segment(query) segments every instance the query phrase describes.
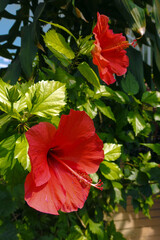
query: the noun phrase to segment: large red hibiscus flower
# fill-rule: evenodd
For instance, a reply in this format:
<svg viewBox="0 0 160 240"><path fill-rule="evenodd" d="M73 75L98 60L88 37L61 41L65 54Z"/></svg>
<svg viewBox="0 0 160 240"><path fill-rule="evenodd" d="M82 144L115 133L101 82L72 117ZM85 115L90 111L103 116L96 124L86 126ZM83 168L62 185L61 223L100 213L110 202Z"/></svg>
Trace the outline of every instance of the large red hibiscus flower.
<svg viewBox="0 0 160 240"><path fill-rule="evenodd" d="M103 148L103 144L96 133L93 122L87 114L83 111L77 111L71 110L69 115L62 115L58 129L57 129L51 124L47 122L42 122L32 127L26 132L26 136L29 143L29 151L28 151L31 162L31 172L27 175L25 183L25 199L29 206L39 211L52 214L58 214L58 210L65 212L75 211L79 208L82 208L86 200L91 186L101 189L101 182L92 185L92 180L88 174L94 173L99 169L99 164L103 161L104 155Z"/></svg>
<svg viewBox="0 0 160 240"><path fill-rule="evenodd" d="M100 77L107 85L111 84L115 82L114 74L120 76L126 73L128 65L129 65L129 60L126 54L125 48L129 47L129 44L125 37L120 33L121 34L114 34L112 30L109 27L108 23L109 19L107 16L98 14L97 12L97 23L93 30L94 36L95 34L95 39L96 39L94 43L95 47L92 51L93 61L94 64L98 66Z"/></svg>

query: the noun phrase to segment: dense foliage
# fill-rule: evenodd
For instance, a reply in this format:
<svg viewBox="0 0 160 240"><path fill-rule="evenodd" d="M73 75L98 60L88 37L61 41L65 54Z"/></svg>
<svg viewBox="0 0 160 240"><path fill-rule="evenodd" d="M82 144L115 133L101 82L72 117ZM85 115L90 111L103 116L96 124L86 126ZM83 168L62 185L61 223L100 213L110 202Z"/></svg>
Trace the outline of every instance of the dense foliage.
<svg viewBox="0 0 160 240"><path fill-rule="evenodd" d="M159 1L128 0L93 0L47 0L41 1L35 0L31 1L19 0L1 0L0 13L1 18L14 19L15 21L8 34L0 36L0 56L13 60L7 69L1 69L0 92L0 239L7 240L54 240L65 240L106 239L123 240L121 233L117 232L113 221L109 222L107 216L118 210L118 203L125 208L127 203L127 197L131 196L135 212L141 211L150 218L149 209L154 203L154 199L159 197L160 189L160 146L159 142L160 136L160 52L160 20L159 13L160 5ZM93 119L97 133L103 141L105 158L101 164L98 172L92 175L93 182L103 181L103 191L91 188L88 199L81 210L71 213L61 213L57 216L41 213L29 207L24 200L24 182L30 168L30 162L28 154L28 143L24 133L31 127L40 122L49 122L58 127L61 114L68 114L70 109L83 110ZM97 11L110 17L110 28L116 33L124 33L130 42L137 37L138 44L135 48L131 46L126 50L129 57L129 66L126 76L116 77L116 82L108 86L100 79L97 66L93 65L91 51L93 47L94 38L92 30L96 22ZM8 4L16 4L20 5L15 16L5 10ZM21 37L21 46L15 46L14 42L17 36ZM50 29L46 33L46 26Z"/></svg>

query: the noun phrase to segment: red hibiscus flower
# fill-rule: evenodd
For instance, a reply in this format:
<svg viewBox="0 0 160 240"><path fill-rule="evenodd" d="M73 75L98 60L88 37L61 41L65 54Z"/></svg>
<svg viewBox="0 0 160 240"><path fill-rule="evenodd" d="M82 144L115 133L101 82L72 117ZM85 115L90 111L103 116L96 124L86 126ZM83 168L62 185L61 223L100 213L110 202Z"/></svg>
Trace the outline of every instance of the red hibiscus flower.
<svg viewBox="0 0 160 240"><path fill-rule="evenodd" d="M94 36L95 34L95 39L96 39L94 43L95 47L92 51L93 61L94 64L98 66L100 77L107 85L114 83L116 81L113 75L114 74L120 76L126 73L128 65L129 65L129 60L126 54L125 48L129 47L129 44L125 37L120 33L121 34L114 34L112 30L109 29L109 27L108 23L109 19L107 16L98 14L97 12L97 23L93 30Z"/></svg>
<svg viewBox="0 0 160 240"><path fill-rule="evenodd" d="M103 144L96 133L93 122L84 111L77 111L71 110L69 115L62 115L58 129L57 129L51 124L47 122L42 122L32 127L26 132L26 136L29 143L29 151L28 151L31 162L31 172L27 175L25 183L25 199L29 206L39 211L57 215L59 210L66 212L76 211L78 208L82 208L86 200L91 186L102 189L100 180L97 184L93 184L91 179L88 174L94 173L99 169L99 164L103 161L104 155L103 148Z"/></svg>

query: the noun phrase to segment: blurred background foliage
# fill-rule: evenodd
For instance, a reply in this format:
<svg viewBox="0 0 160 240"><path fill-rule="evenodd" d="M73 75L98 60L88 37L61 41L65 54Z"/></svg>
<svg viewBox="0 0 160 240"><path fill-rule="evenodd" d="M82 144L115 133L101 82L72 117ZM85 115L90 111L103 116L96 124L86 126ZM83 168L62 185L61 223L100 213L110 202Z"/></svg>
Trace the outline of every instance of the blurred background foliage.
<svg viewBox="0 0 160 240"><path fill-rule="evenodd" d="M0 69L1 83L0 98L4 105L0 101L0 168L1 172L0 185L0 239L7 240L54 240L73 239L77 240L94 239L123 240L124 238L121 233L117 232L113 222L108 222L104 216L110 216L114 211L118 211L118 204L126 207L127 197L131 196L135 212L141 211L150 218L149 209L154 203L154 199L159 197L160 191L160 129L160 13L160 0L154 0L93 0L31 0L1 0L0 11L0 18L13 19L14 23L7 34L0 36L0 56L11 60L9 67ZM94 121L97 132L104 142L105 160L100 166L99 172L92 177L95 183L100 176L105 184L102 192L92 188L83 209L77 212L68 214L62 213L58 216L53 216L37 212L27 206L24 202L24 192L23 188L25 177L29 168L27 156L28 147L24 137L27 127L41 121L49 121L57 125L59 120L50 112L40 107L36 113L36 102L33 96L31 103L33 108L26 110L24 93L32 97L33 89L29 87L34 83L38 92L42 86L40 80L50 80L50 86L55 90L55 86L52 80L58 81L66 85L67 91L66 106L62 112L67 113L70 108L85 110ZM135 48L131 47L126 50L130 60L130 64L126 76L118 77L115 84L107 86L99 79L97 67L93 65L90 52L92 48L93 38L91 34L96 21L97 12L106 15L110 18L110 27L116 33L123 33L131 43L137 37L138 44ZM20 5L15 15L7 12L6 7L13 4ZM58 49L58 39L63 35L62 46ZM21 40L20 46L13 44L18 36ZM74 35L77 41L69 35L67 29ZM50 22L60 25L46 24ZM56 113L60 114L60 106ZM58 26L64 26L66 31ZM48 29L53 29L49 35ZM51 96L51 101L54 101L54 96ZM53 106L46 105L46 109ZM7 94L5 88L9 89ZM91 67L95 72L91 72ZM60 94L64 95L64 90Z"/></svg>

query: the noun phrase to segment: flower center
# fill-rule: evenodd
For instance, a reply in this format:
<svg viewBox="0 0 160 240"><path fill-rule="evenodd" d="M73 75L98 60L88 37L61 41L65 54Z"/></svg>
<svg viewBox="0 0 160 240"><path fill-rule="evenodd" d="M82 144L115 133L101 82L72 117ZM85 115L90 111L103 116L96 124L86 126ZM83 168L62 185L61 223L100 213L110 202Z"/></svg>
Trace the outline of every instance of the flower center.
<svg viewBox="0 0 160 240"><path fill-rule="evenodd" d="M53 150L49 150L49 154L52 158L60 163L74 175L79 181L83 186L84 183L84 186L92 186L98 189L103 190L103 187L102 186L103 182L101 182L101 178L98 183L94 184L93 185L92 180L87 173L80 170L77 170L73 169L69 166L63 161L56 156L52 151Z"/></svg>

